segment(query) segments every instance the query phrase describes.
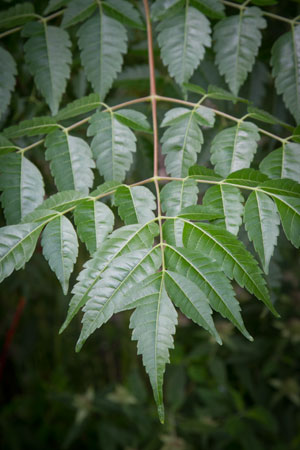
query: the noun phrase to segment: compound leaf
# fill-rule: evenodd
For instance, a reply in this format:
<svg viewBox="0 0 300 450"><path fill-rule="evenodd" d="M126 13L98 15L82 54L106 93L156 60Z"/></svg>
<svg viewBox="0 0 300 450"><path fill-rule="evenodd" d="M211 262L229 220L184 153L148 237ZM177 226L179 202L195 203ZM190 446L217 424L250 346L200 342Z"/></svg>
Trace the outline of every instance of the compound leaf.
<svg viewBox="0 0 300 450"><path fill-rule="evenodd" d="M91 254L95 252L105 240L110 232L113 230L114 222L114 216L110 208L102 202L94 200L88 200L79 204L76 208L74 214L74 218L78 234L81 240L85 243L88 250Z"/></svg>
<svg viewBox="0 0 300 450"><path fill-rule="evenodd" d="M55 273L61 284L64 294L66 295L68 291L69 279L78 255L78 242L76 233L71 222L64 216L62 215L53 219L45 228L42 234L42 238L41 242L43 249L43 254L48 262L50 267Z"/></svg>
<svg viewBox="0 0 300 450"><path fill-rule="evenodd" d="M38 168L30 161L21 154L14 153L2 156L0 160L1 164L0 181L0 188L3 192L1 200L5 215L8 224L12 224L20 222L22 218L31 212L43 202L44 193L44 184L42 176Z"/></svg>
<svg viewBox="0 0 300 450"><path fill-rule="evenodd" d="M242 122L233 127L227 128L218 133L213 140L211 147L211 161L218 173L225 177L231 173L244 168L249 168L257 148L257 142L260 138L257 127L255 124L248 122Z"/></svg>
<svg viewBox="0 0 300 450"><path fill-rule="evenodd" d="M261 10L256 7L248 7L241 10L239 15L233 15L222 20L215 25L214 36L216 57L216 61L221 75L225 75L225 78L233 94L237 96L240 88L246 79L254 64L261 42L261 29L265 28L266 22L262 16Z"/></svg>
<svg viewBox="0 0 300 450"><path fill-rule="evenodd" d="M117 188L115 195L115 203L118 207L118 212L121 218L125 223L127 225L138 223L143 224L150 221L156 217L153 212L156 208L156 204L155 197L151 191L147 188L143 186L137 186L133 187L125 186L121 186Z"/></svg>
<svg viewBox="0 0 300 450"><path fill-rule="evenodd" d="M88 193L90 187L92 186L94 177L91 169L95 167L95 164L92 158L92 153L88 144L82 139L77 137L71 136L66 132L58 130L49 134L46 139L45 144L47 148L46 153L46 160L50 161L51 172L55 180L56 185L59 190L77 190L86 194Z"/></svg>
<svg viewBox="0 0 300 450"><path fill-rule="evenodd" d="M245 207L244 221L246 230L251 241L253 241L254 246L261 260L265 273L268 273L268 271L270 260L277 242L277 238L279 233L279 227L280 221L278 215L276 206L271 198L267 195L259 191L255 191L250 194L247 200Z"/></svg>
<svg viewBox="0 0 300 450"><path fill-rule="evenodd" d="M114 19L105 15L103 12L101 4L99 4L95 12L78 30L78 40L81 56L82 65L88 79L91 83L95 92L99 94L102 101L111 87L114 80L121 69L123 61L123 55L127 50L127 35L126 30L123 25Z"/></svg>

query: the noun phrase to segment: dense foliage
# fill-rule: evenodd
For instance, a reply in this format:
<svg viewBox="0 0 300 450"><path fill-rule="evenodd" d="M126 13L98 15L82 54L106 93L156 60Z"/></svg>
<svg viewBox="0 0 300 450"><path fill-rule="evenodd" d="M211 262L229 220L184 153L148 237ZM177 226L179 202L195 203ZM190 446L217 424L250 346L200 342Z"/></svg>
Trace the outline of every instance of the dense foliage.
<svg viewBox="0 0 300 450"><path fill-rule="evenodd" d="M266 306L276 318L287 310L277 303L280 290L276 284L276 263L271 258L279 241L276 260L282 261L281 247L287 253L300 246L300 63L298 7L292 1L285 12L272 0L247 1L242 4L216 0L157 0L151 4L121 0L51 0L48 4L29 2L7 5L0 18L2 44L0 51L1 67L5 68L0 75L1 120L0 151L0 183L4 225L0 230L0 280L4 280L32 259L25 269L12 275L18 294L34 298L41 288L33 285L43 269L43 256L59 281L64 295L69 292L70 277L73 287L67 315L60 331L64 331L79 311L83 311L81 332L75 349L79 351L89 336L118 313L123 312L124 319L115 318L122 340L129 335L123 326L131 309L129 325L151 382L160 420L164 422L163 377L177 327L182 337L167 388L171 417L181 408L187 408L187 418L178 421L182 434L195 432L183 387L189 384L192 393L198 380L209 383L210 371L216 379L200 395L208 422L203 424L203 444L227 449L237 441L244 448L260 448L260 432L250 420L266 425L269 442L277 435L276 421L262 405L247 407L248 395L255 401L255 374L247 380L242 373L243 350L252 348L254 365L265 359L274 335L262 325L262 335L266 332L266 347L241 341L233 332L233 325L251 342L260 328L257 318L262 308L266 323L276 323L266 312ZM79 406L76 425L64 443L68 447L90 411L104 411L103 433L110 433L111 402L124 404L124 415L117 420L134 423L140 413L138 404L145 395L137 372L130 370L132 394L120 385L102 401L101 394L92 389L74 402L88 402L86 407ZM241 442L234 430L238 425L233 418L221 426L214 405L225 403L221 418L233 409L247 419ZM186 317L213 335L211 340L193 327L192 338L184 337ZM244 306L249 312L249 328L245 326L241 313L241 303L247 296L246 291L262 302L260 307L254 298ZM121 436L107 439L112 448L131 440ZM215 429L231 438L216 443L212 434ZM265 399L272 396L259 373L258 377ZM92 350L76 367L94 360ZM195 404L194 417L202 417L203 411ZM269 28L269 21L279 23L282 29ZM226 347L217 351L216 344L224 341ZM222 356L233 360L227 368ZM166 449L178 445L166 440ZM268 375L276 369L261 368ZM151 424L142 439L151 434ZM141 428L146 420L140 415ZM292 401L300 401L297 392ZM22 41L15 37L20 30ZM99 439L103 447L106 438Z"/></svg>

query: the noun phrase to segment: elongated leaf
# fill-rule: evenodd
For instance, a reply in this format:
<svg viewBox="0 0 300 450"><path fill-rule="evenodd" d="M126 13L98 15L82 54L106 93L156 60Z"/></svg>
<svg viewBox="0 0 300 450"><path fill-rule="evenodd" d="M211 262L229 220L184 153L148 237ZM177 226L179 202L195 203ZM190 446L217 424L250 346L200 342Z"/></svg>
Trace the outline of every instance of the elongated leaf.
<svg viewBox="0 0 300 450"><path fill-rule="evenodd" d="M182 209L192 205L196 205L198 198L198 189L197 182L190 179L182 181L177 181L175 180L168 183L162 188L161 193L161 201L162 211L166 213L167 216L176 216Z"/></svg>
<svg viewBox="0 0 300 450"><path fill-rule="evenodd" d="M105 112L100 112L93 115L90 122L91 124L88 129L87 136L95 136L92 141L91 146L99 173L104 176L105 180L112 180L122 182L132 162L132 153L136 151L136 137L128 127L122 124L115 118L113 113Z"/></svg>
<svg viewBox="0 0 300 450"><path fill-rule="evenodd" d="M268 177L264 174L257 170L250 168L246 169L241 169L234 172L228 175L225 181L228 185L229 184L240 186L256 187L268 181Z"/></svg>
<svg viewBox="0 0 300 450"><path fill-rule="evenodd" d="M196 205L194 206L190 206L183 209L182 209L178 215L178 217L187 219L195 221L200 220L210 220L219 219L224 217L224 213L218 209L215 208L211 206L201 205Z"/></svg>
<svg viewBox="0 0 300 450"><path fill-rule="evenodd" d="M209 17L215 19L221 19L225 16L224 9L224 4L220 1L222 0L191 0L191 5L199 10Z"/></svg>
<svg viewBox="0 0 300 450"><path fill-rule="evenodd" d="M179 273L190 280L195 283L207 298L212 308L218 312L224 317L229 319L241 332L246 338L253 340L245 328L240 312L240 307L235 297L234 291L229 281L216 263L212 260L195 251L181 248L177 248L168 246L165 250L166 268Z"/></svg>
<svg viewBox="0 0 300 450"><path fill-rule="evenodd" d="M80 336L76 345L76 351L79 351L86 340L96 329L101 327L116 312L122 311L122 302L125 298L126 292L137 283L139 283L158 269L161 263L160 251L157 247L152 249L140 249L119 257L114 260L102 275L101 279L97 282L90 292L90 298L83 308L84 314L82 321L83 324Z"/></svg>
<svg viewBox="0 0 300 450"><path fill-rule="evenodd" d="M59 103L66 87L66 82L70 73L71 53L69 49L71 45L68 35L65 31L60 28L52 26L48 26L46 22L42 23L35 22L26 25L22 32L25 37L31 36L24 46L25 54L25 60L35 80L36 85L41 92L50 108L53 116L58 112Z"/></svg>
<svg viewBox="0 0 300 450"><path fill-rule="evenodd" d="M55 118L59 121L71 118L88 112L99 107L100 105L100 98L99 94L92 93L90 95L83 97L68 104L66 107L59 111Z"/></svg>
<svg viewBox="0 0 300 450"><path fill-rule="evenodd" d="M196 107L192 110L187 108L180 107L171 109L166 113L160 127L170 126L179 123L184 119L188 119L192 116L199 124L209 127L213 127L215 120L215 114L213 110L204 106L200 105L201 106Z"/></svg>
<svg viewBox="0 0 300 450"><path fill-rule="evenodd" d="M55 180L56 185L59 190L77 190L86 194L93 183L93 173L91 169L95 167L95 164L92 158L92 153L88 144L81 138L71 136L66 132L59 130L57 130L48 135L45 142L47 148L46 153L46 160L50 161L51 172Z"/></svg>
<svg viewBox="0 0 300 450"><path fill-rule="evenodd" d="M287 107L291 111L298 125L300 121L300 25L292 26L291 31L284 34L276 41L272 49L271 63L273 68L272 73L275 78L275 84L278 94L283 94L283 99Z"/></svg>
<svg viewBox="0 0 300 450"><path fill-rule="evenodd" d="M7 128L3 130L3 134L10 139L14 139L25 136L34 136L38 135L47 134L57 129L58 127L55 119L51 117L45 117L39 117L28 120L23 121L16 125Z"/></svg>
<svg viewBox="0 0 300 450"><path fill-rule="evenodd" d="M158 228L155 223L141 225L139 224L126 226L116 230L102 244L93 255L92 259L87 262L78 277L77 282L72 290L73 296L70 303L67 317L60 330L60 334L65 329L73 318L90 297L91 290L97 281L101 278L102 274L107 268L113 260L124 254L140 249L146 249L152 246L154 238L158 233Z"/></svg>
<svg viewBox="0 0 300 450"><path fill-rule="evenodd" d="M245 213L244 218L246 230L251 241L253 241L254 246L261 260L265 273L268 273L268 271L270 260L277 242L277 238L279 233L279 227L280 221L278 215L276 206L271 198L259 191L254 191L249 196L245 206Z"/></svg>
<svg viewBox="0 0 300 450"><path fill-rule="evenodd" d="M224 75L232 93L236 96L240 88L246 79L254 64L261 42L261 29L265 28L267 22L263 19L261 10L256 7L247 7L246 9L240 10L240 14L228 17L218 22L215 28L214 33L216 60L221 75Z"/></svg>
<svg viewBox="0 0 300 450"><path fill-rule="evenodd" d="M183 236L184 223L186 223L182 220L166 220L163 225L163 232L164 240L165 240L171 245L178 248L179 247L183 247L182 234Z"/></svg>
<svg viewBox="0 0 300 450"><path fill-rule="evenodd" d="M211 161L215 166L215 170L220 174L225 177L231 173L244 168L248 168L252 161L257 148L257 142L260 138L256 125L249 122L242 122L233 127L227 128L218 133L214 139L211 146Z"/></svg>
<svg viewBox="0 0 300 450"><path fill-rule="evenodd" d="M156 217L153 212L156 208L156 204L155 197L149 189L143 186L138 186L132 187L126 186L122 186L117 189L115 196L115 203L118 207L118 213L127 226L128 225L136 223L140 223L142 224L150 221Z"/></svg>
<svg viewBox="0 0 300 450"><path fill-rule="evenodd" d="M0 156L13 152L19 148L10 142L5 136L1 135L0 136Z"/></svg>
<svg viewBox="0 0 300 450"><path fill-rule="evenodd" d="M222 177L211 169L209 169L203 166L199 166L195 165L196 166L192 166L189 170L189 177L195 179L213 181L221 181Z"/></svg>
<svg viewBox="0 0 300 450"><path fill-rule="evenodd" d="M138 131L151 132L152 132L151 127L145 115L137 111L129 109L120 109L114 113L114 115L118 120L118 121L131 128Z"/></svg>
<svg viewBox="0 0 300 450"><path fill-rule="evenodd" d="M116 190L121 184L117 182L110 180L111 181L107 181L100 185L93 191L90 193L90 197L97 197L99 196L107 193L116 191Z"/></svg>
<svg viewBox="0 0 300 450"><path fill-rule="evenodd" d="M243 203L244 199L239 189L235 187L227 185L220 184L215 186L210 187L206 192L203 198L203 205L210 206L216 210L220 211L224 218L224 220L218 221L218 225L223 224L227 230L233 234L238 235L239 228L242 223L243 207Z"/></svg>
<svg viewBox="0 0 300 450"><path fill-rule="evenodd" d="M57 193L53 195L44 201L37 209L52 209L59 212L64 212L74 207L80 203L85 199L84 195L77 191L71 190Z"/></svg>
<svg viewBox="0 0 300 450"><path fill-rule="evenodd" d="M74 218L76 225L78 234L81 240L85 243L87 248L90 253L94 253L104 241L113 229L114 223L114 216L110 208L100 201L92 200L84 201L76 207L74 214Z"/></svg>
<svg viewBox="0 0 300 450"><path fill-rule="evenodd" d="M151 15L154 21L155 20L161 20L167 17L169 17L173 15L179 10L183 7L184 3L185 3L184 0L155 0L151 6Z"/></svg>
<svg viewBox="0 0 300 450"><path fill-rule="evenodd" d="M167 173L174 177L183 177L187 176L190 167L196 163L197 155L201 150L203 139L203 135L195 115L195 110L190 111L185 113L180 120L176 116L176 122L167 129L163 135L161 140L162 144L162 153L166 155L165 163ZM170 118L170 112L169 113L166 118L165 124L171 120L175 120L174 115Z"/></svg>
<svg viewBox="0 0 300 450"><path fill-rule="evenodd" d="M220 227L214 225L201 223L197 224L191 223L185 221L183 236L183 242L185 246L192 249L201 251L206 255L216 260L230 279L234 278L241 287L245 287L250 293L252 293L266 305L274 315L278 315L270 300L268 291L260 269L257 262L240 241L233 235Z"/></svg>
<svg viewBox="0 0 300 450"><path fill-rule="evenodd" d="M210 47L211 43L210 31L210 24L206 17L200 12L194 8L189 6L187 1L185 8L170 18L167 18L160 22L157 28L159 33L158 36L158 43L161 49L161 56L164 63L168 68L170 75L175 78L176 82L181 85L188 81L204 56L205 51L205 47Z"/></svg>
<svg viewBox="0 0 300 450"><path fill-rule="evenodd" d="M300 184L290 179L276 179L267 181L259 185L259 189L268 194L273 194L281 196L287 196L296 197L300 198Z"/></svg>
<svg viewBox="0 0 300 450"><path fill-rule="evenodd" d="M285 234L287 238L296 248L300 248L300 234L299 230L300 224L300 198L293 197L279 196L279 195L273 197L277 206Z"/></svg>
<svg viewBox="0 0 300 450"><path fill-rule="evenodd" d="M111 87L114 80L117 74L121 69L123 61L123 55L127 50L127 36L125 27L117 21L105 15L102 10L101 5L98 5L98 7L91 18L90 18L82 25L78 31L79 42L78 42L81 54L81 59L87 78L91 83L95 92L99 94L102 101Z"/></svg>
<svg viewBox="0 0 300 450"><path fill-rule="evenodd" d="M186 81L183 85L188 91L196 93L202 96L206 95L206 93L207 93L205 89L198 85L196 85L192 83L186 83Z"/></svg>
<svg viewBox="0 0 300 450"><path fill-rule="evenodd" d="M15 78L17 73L17 69L16 64L13 58L9 52L4 49L5 48L0 47L0 67L2 68L0 72L0 119L2 114L6 111L6 109L10 102L11 96L11 92L13 91L15 84Z"/></svg>
<svg viewBox="0 0 300 450"><path fill-rule="evenodd" d="M50 222L44 229L41 242L43 249L43 254L48 262L50 267L55 273L61 284L64 294L67 295L68 289L69 279L78 255L78 242L76 233L71 222L66 217L61 215Z"/></svg>
<svg viewBox="0 0 300 450"><path fill-rule="evenodd" d="M176 306L189 318L212 334L220 345L222 343L221 339L215 327L211 316L212 312L207 297L198 287L195 283L178 273L170 271L166 271L165 279L166 289L169 296Z"/></svg>
<svg viewBox="0 0 300 450"><path fill-rule="evenodd" d="M41 173L35 165L21 154L13 154L3 155L0 159L0 188L3 192L1 200L5 215L8 224L12 224L20 222L22 218L34 210L39 205L43 202L44 193L44 183Z"/></svg>
<svg viewBox="0 0 300 450"><path fill-rule="evenodd" d="M271 178L289 178L298 182L299 182L300 178L300 144L296 143L289 142L283 143L282 147L272 152L264 158L260 164L260 170Z"/></svg>
<svg viewBox="0 0 300 450"><path fill-rule="evenodd" d="M244 98L233 95L232 93L218 86L213 85L209 85L207 93L209 98L220 100L230 101L234 103L238 102L247 103L248 103L248 100Z"/></svg>
<svg viewBox="0 0 300 450"><path fill-rule="evenodd" d="M1 11L0 24L0 29L13 28L22 25L27 22L31 20L35 17L34 10L34 5L30 2L24 2L14 6L10 8L5 11Z"/></svg>
<svg viewBox="0 0 300 450"><path fill-rule="evenodd" d="M45 10L44 13L45 14L49 14L49 13L57 10L68 4L71 1L69 0L50 0L48 3L48 5Z"/></svg>
<svg viewBox="0 0 300 450"><path fill-rule="evenodd" d="M62 27L66 28L84 20L88 18L94 11L97 7L96 1L92 0L72 0L68 4L66 10L64 14L62 23Z"/></svg>
<svg viewBox="0 0 300 450"><path fill-rule="evenodd" d="M275 125L281 125L292 130L294 128L292 127L266 111L257 108L252 106L247 107L248 114L249 116L257 120L261 121L265 123L269 123Z"/></svg>
<svg viewBox="0 0 300 450"><path fill-rule="evenodd" d="M138 354L142 354L143 358L143 363L149 376L158 410L160 421L164 422L163 392L162 390L165 367L169 360L169 349L174 347L173 338L172 336L175 332L175 328L177 324L177 314L175 309L166 292L164 281L164 275L155 278L155 284L153 284L153 292L148 293L148 289L144 294L148 296L136 309L131 317L130 326L133 330L132 339L138 341ZM143 296L143 289L141 293Z"/></svg>
<svg viewBox="0 0 300 450"><path fill-rule="evenodd" d="M123 23L127 25L135 28L144 29L145 27L137 10L133 6L130 2L123 0L106 0L103 4L103 8L106 14Z"/></svg>
<svg viewBox="0 0 300 450"><path fill-rule="evenodd" d="M31 257L34 251L40 233L42 229L41 225L30 223L26 224L19 224L0 228L0 283L15 270L20 270Z"/></svg>
<svg viewBox="0 0 300 450"><path fill-rule="evenodd" d="M27 215L22 219L22 223L33 223L37 222L42 223L48 222L49 219L58 216L60 213L54 210L48 209L42 209L36 208L35 210Z"/></svg>

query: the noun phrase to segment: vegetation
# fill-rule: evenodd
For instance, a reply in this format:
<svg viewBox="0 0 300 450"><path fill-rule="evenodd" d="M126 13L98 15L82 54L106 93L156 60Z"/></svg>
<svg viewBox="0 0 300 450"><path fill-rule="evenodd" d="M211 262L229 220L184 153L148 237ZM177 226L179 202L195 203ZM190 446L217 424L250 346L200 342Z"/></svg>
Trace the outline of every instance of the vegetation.
<svg viewBox="0 0 300 450"><path fill-rule="evenodd" d="M243 3L218 0L157 0L151 3L120 0L52 0L45 2L10 3L0 14L1 44L0 105L2 131L0 137L0 185L3 214L0 232L0 279L3 283L3 312L11 308L11 297L28 311L23 330L25 344L15 343L21 355L11 370L22 393L10 401L9 389L14 389L14 379L8 380L7 405L1 414L6 448L20 448L20 436L10 429L12 414L16 416L24 448L41 448L42 444L92 448L96 439L100 448L161 448L198 448L199 438L203 449L297 448L300 443L296 430L299 417L300 387L295 377L299 335L299 296L295 277L299 264L300 231L300 49L299 44L300 20L298 4L291 1L286 8L274 0L248 0ZM130 329L150 380L160 421L164 423L163 378L177 334L165 391L169 417L160 437L155 417L147 411L152 408L128 329ZM36 443L22 425L24 410L31 409L29 425L40 424ZM76 351L94 334L78 357L71 348L80 327ZM32 352L37 350L40 356L39 377L35 373ZM68 302L68 310L59 332L70 326L61 337L57 333ZM39 414L49 407L49 416L42 425ZM32 399L22 392L31 392L35 385L40 391ZM0 367L3 374L7 348L6 341ZM29 376L22 379L22 365L26 362ZM60 424L47 427L54 417L61 417ZM69 426L74 407L77 413L74 425Z"/></svg>

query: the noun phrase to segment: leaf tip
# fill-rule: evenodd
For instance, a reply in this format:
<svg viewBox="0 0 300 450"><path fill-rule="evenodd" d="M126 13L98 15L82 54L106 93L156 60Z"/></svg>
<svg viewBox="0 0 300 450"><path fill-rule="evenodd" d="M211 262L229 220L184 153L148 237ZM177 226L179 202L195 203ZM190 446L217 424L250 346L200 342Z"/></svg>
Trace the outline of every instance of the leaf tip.
<svg viewBox="0 0 300 450"><path fill-rule="evenodd" d="M157 404L157 408L159 419L161 424L164 424L165 419L164 408L163 404L159 404L158 406Z"/></svg>

